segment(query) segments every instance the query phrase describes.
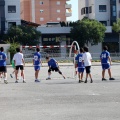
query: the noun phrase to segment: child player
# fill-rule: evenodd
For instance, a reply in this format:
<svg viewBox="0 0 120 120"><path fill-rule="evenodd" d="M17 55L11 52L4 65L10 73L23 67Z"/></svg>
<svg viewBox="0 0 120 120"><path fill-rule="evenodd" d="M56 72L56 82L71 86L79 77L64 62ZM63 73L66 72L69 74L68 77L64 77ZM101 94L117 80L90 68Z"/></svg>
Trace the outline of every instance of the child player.
<svg viewBox="0 0 120 120"><path fill-rule="evenodd" d="M109 80L115 80L115 78L112 78L110 66L111 64L111 60L110 53L108 51L108 47L106 46L104 46L103 50L105 50L101 53L100 57L102 68L103 69L102 72L102 81L106 81L105 76L105 72L108 68Z"/></svg>
<svg viewBox="0 0 120 120"><path fill-rule="evenodd" d="M84 52L83 48L80 48L80 53L76 56L75 61L76 59L76 69L78 66L78 73L79 83L83 82L82 79L83 79L84 67L85 69L84 64L82 61L83 54L83 50Z"/></svg>
<svg viewBox="0 0 120 120"><path fill-rule="evenodd" d="M48 71L48 78L46 78L46 80L50 80L51 79L50 74L51 76L51 71L53 71L57 72L62 75L65 80L65 77L59 69L58 62L53 58L50 59L47 55L46 60L48 63L49 68Z"/></svg>
<svg viewBox="0 0 120 120"><path fill-rule="evenodd" d="M41 59L40 48L36 48L36 52L34 54L33 62L35 73L35 82L41 82L38 80L38 76L40 69L41 63L42 63Z"/></svg>

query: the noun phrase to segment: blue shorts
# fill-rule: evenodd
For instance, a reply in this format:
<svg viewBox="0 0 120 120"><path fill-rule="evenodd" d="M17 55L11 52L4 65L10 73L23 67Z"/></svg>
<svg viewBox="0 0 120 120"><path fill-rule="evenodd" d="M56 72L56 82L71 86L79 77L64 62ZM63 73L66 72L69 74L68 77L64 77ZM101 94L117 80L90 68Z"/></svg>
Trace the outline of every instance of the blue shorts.
<svg viewBox="0 0 120 120"><path fill-rule="evenodd" d="M104 64L102 64L102 68L103 70L108 69L110 68L110 64L108 63Z"/></svg>
<svg viewBox="0 0 120 120"><path fill-rule="evenodd" d="M81 73L85 72L84 71L84 68L78 68L78 72Z"/></svg>
<svg viewBox="0 0 120 120"><path fill-rule="evenodd" d="M39 65L37 66L38 65L34 66L34 69L35 71L40 70L40 66Z"/></svg>

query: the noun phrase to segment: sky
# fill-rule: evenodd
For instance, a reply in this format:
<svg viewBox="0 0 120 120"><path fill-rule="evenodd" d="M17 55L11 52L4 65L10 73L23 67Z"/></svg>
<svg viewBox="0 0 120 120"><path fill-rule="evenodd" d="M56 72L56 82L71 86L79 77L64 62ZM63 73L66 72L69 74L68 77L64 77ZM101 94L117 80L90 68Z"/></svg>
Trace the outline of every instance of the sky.
<svg viewBox="0 0 120 120"><path fill-rule="evenodd" d="M67 20L76 21L78 20L78 0L70 0L68 3L72 5L72 16L67 18Z"/></svg>

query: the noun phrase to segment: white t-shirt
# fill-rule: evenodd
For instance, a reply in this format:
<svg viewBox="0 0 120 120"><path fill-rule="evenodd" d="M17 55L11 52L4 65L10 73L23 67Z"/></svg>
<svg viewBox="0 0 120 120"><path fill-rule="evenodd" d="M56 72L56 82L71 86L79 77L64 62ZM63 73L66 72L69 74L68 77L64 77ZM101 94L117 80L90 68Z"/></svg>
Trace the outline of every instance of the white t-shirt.
<svg viewBox="0 0 120 120"><path fill-rule="evenodd" d="M87 66L91 66L92 65L91 62L92 58L90 53L89 52L85 52L83 55L82 61L83 59L84 61L84 65Z"/></svg>
<svg viewBox="0 0 120 120"><path fill-rule="evenodd" d="M15 59L15 66L22 65L23 65L23 63L22 58L23 60L23 54L19 52L15 54L13 58L14 61Z"/></svg>

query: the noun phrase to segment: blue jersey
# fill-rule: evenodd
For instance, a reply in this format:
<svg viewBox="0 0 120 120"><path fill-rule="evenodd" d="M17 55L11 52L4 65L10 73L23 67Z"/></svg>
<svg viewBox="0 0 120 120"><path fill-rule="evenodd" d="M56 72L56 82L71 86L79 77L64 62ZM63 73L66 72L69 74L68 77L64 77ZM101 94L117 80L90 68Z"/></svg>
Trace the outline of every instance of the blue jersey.
<svg viewBox="0 0 120 120"><path fill-rule="evenodd" d="M48 62L48 66L54 68L58 67L58 66L55 59L51 58Z"/></svg>
<svg viewBox="0 0 120 120"><path fill-rule="evenodd" d="M101 62L103 64L109 63L108 56L109 58L110 54L108 51L103 51L100 56Z"/></svg>
<svg viewBox="0 0 120 120"><path fill-rule="evenodd" d="M84 63L82 61L83 54L81 53L77 55L75 59L78 65L78 68L84 68Z"/></svg>
<svg viewBox="0 0 120 120"><path fill-rule="evenodd" d="M34 55L34 65L40 65L41 54L38 52L37 51Z"/></svg>
<svg viewBox="0 0 120 120"><path fill-rule="evenodd" d="M0 66L6 66L6 59L7 57L5 53L4 52L0 52Z"/></svg>

